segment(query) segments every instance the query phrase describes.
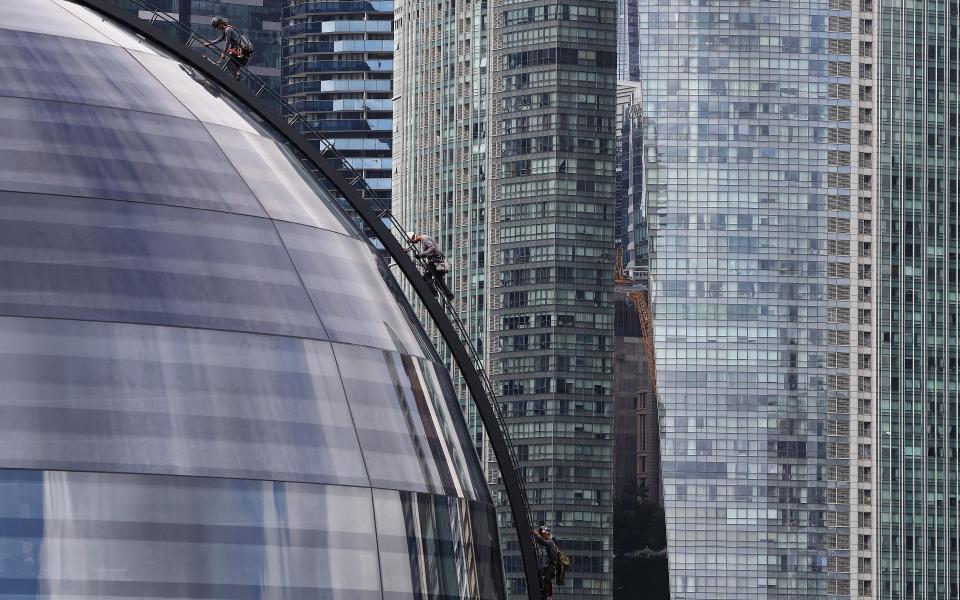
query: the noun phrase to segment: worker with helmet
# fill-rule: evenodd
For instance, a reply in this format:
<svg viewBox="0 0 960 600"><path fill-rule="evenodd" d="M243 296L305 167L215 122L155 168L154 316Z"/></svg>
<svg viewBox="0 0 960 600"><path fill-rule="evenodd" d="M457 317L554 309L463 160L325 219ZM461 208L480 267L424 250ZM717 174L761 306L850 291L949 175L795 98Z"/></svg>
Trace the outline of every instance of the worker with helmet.
<svg viewBox="0 0 960 600"><path fill-rule="evenodd" d="M414 253L416 258L425 260L426 266L423 276L430 287L434 297L438 297L438 290L443 293L449 300L453 300L455 296L446 284L444 279L449 267L435 240L427 235L411 231L406 233L408 241L412 244L421 244L422 251Z"/></svg>
<svg viewBox="0 0 960 600"><path fill-rule="evenodd" d="M541 585L541 598L545 600L553 598L553 586L555 578L558 584L563 585L565 572L570 566L570 561L566 554L560 551L549 527L545 526L530 530L534 541L546 551L546 564L540 569Z"/></svg>
<svg viewBox="0 0 960 600"><path fill-rule="evenodd" d="M220 35L217 39L203 43L206 48L224 41L224 47L220 54L220 58L217 64L222 63L229 55L229 61L228 65L235 79L239 80L241 77L240 68L248 63L253 53L253 45L246 36L240 34L231 24L221 17L216 16L211 19L211 26L219 31Z"/></svg>

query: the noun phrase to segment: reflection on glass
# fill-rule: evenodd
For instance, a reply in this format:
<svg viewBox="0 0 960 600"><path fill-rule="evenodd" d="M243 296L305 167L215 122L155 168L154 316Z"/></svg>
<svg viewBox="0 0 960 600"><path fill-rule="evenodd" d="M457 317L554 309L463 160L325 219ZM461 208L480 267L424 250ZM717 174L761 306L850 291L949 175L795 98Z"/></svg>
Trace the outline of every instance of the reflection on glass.
<svg viewBox="0 0 960 600"><path fill-rule="evenodd" d="M110 320L324 337L318 318L269 220L163 206L84 199L0 193L0 243L8 249L0 283L0 314Z"/></svg>
<svg viewBox="0 0 960 600"><path fill-rule="evenodd" d="M357 488L255 481L88 473L0 470L0 588L4 595L61 599L88 598L292 599L380 600L380 581L370 490Z"/></svg>
<svg viewBox="0 0 960 600"><path fill-rule="evenodd" d="M324 337L318 318L269 220L154 205L0 192L0 239L5 261L0 279L0 314L123 321Z"/></svg>
<svg viewBox="0 0 960 600"><path fill-rule="evenodd" d="M2 5L2 19L0 19L0 37L8 30L25 31L78 39L94 41L105 44L114 44L108 38L80 20L50 0L6 0Z"/></svg>
<svg viewBox="0 0 960 600"><path fill-rule="evenodd" d="M307 227L278 222L277 228L304 283L331 340L348 342L390 349L409 354L423 355L423 351L407 312L401 309L399 303L405 301L393 294L378 269L379 259L366 242Z"/></svg>
<svg viewBox="0 0 960 600"><path fill-rule="evenodd" d="M134 52L133 56L147 68L189 111L193 116L202 121L230 127L252 133L257 131L251 123L236 107L232 101L228 100L229 96L220 92L220 88L212 83L197 71L191 67L164 57Z"/></svg>
<svg viewBox="0 0 960 600"><path fill-rule="evenodd" d="M135 35L107 20L88 8L63 0L53 0L53 2L102 34L112 42L126 48L153 54L158 52L143 38Z"/></svg>
<svg viewBox="0 0 960 600"><path fill-rule="evenodd" d="M151 112L189 118L190 114L160 83L144 75L143 67L125 50L119 47L67 38L0 29L0 96L7 96L82 103Z"/></svg>
<svg viewBox="0 0 960 600"><path fill-rule="evenodd" d="M341 217L334 212L330 195L313 181L304 177L276 142L264 137L216 125L206 126L243 179L260 201L269 216L276 219L308 225L347 234L348 229Z"/></svg>
<svg viewBox="0 0 960 600"><path fill-rule="evenodd" d="M437 414L435 404L424 394L424 382L418 359L381 350L347 345L335 344L334 349L372 486L430 492L471 497L476 482L454 468L448 441L438 429L442 414Z"/></svg>
<svg viewBox="0 0 960 600"><path fill-rule="evenodd" d="M205 130L194 121L160 115L69 103L46 102L0 97L0 128L4 133L4 143L0 148L0 189L167 204L257 215L263 215L262 208Z"/></svg>
<svg viewBox="0 0 960 600"><path fill-rule="evenodd" d="M454 498L409 492L374 490L374 499L383 585L384 600L425 600L434 598L496 600L503 599L501 561L495 519L491 506Z"/></svg>
<svg viewBox="0 0 960 600"><path fill-rule="evenodd" d="M40 319L0 318L0 376L5 392L0 398L0 464L7 467L60 468L262 478L367 485L362 458L330 345L326 342L192 329Z"/></svg>

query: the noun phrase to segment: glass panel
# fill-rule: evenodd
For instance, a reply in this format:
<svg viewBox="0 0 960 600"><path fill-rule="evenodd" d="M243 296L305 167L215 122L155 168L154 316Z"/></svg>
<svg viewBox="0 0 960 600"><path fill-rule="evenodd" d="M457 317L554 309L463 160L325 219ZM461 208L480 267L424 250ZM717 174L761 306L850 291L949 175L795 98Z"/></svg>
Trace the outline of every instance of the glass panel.
<svg viewBox="0 0 960 600"><path fill-rule="evenodd" d="M446 368L440 364L421 359L417 361L423 393L429 401L435 414L439 432L442 434L448 455L447 460L453 470L462 491L460 496L469 499L492 503L488 487L464 417L464 413Z"/></svg>
<svg viewBox="0 0 960 600"><path fill-rule="evenodd" d="M139 53L132 54L168 89L179 99L196 118L206 122L230 127L253 133L257 131L238 109L236 104L219 86L214 84L193 68L168 58Z"/></svg>
<svg viewBox="0 0 960 600"><path fill-rule="evenodd" d="M265 215L262 208L205 130L195 121L146 113L66 103L0 98L0 131L4 132L0 146L0 189L159 203L258 215Z"/></svg>
<svg viewBox="0 0 960 600"><path fill-rule="evenodd" d="M220 213L154 205L0 192L0 246L5 256L0 278L0 314L122 321L200 327L326 338L318 317L272 225L268 220Z"/></svg>
<svg viewBox="0 0 960 600"><path fill-rule="evenodd" d="M383 580L384 600L448 598L501 600L504 596L502 567L495 518L492 506L448 497L409 492L374 490L374 503L378 533L378 542Z"/></svg>
<svg viewBox="0 0 960 600"><path fill-rule="evenodd" d="M89 25L115 43L126 48L153 54L157 52L145 39L136 36L110 21L106 20L97 13L85 7L80 6L72 2L61 0L52 0L60 7L76 16L80 20Z"/></svg>
<svg viewBox="0 0 960 600"><path fill-rule="evenodd" d="M0 21L0 30L18 30L93 41L101 43L115 45L109 39L81 21L49 0L8 0L3 3L1 8L3 17ZM7 32L2 31L0 37Z"/></svg>
<svg viewBox="0 0 960 600"><path fill-rule="evenodd" d="M0 398L0 467L59 468L236 477L367 485L361 453L329 343L278 336L264 336L194 329L40 319L0 318L0 377L4 390Z"/></svg>
<svg viewBox="0 0 960 600"><path fill-rule="evenodd" d="M418 325L414 326L399 304L406 302L400 293L386 284L389 273L380 273L378 269L387 270L366 242L312 228L277 221L277 228L312 299L330 339L394 350L407 354L424 355Z"/></svg>
<svg viewBox="0 0 960 600"><path fill-rule="evenodd" d="M5 597L70 599L83 598L111 599L176 598L230 600L278 599L381 600L376 541L369 489L256 481L66 472L0 471L0 589Z"/></svg>
<svg viewBox="0 0 960 600"><path fill-rule="evenodd" d="M264 137L216 125L206 126L271 217L344 233L354 231L333 207L333 202L329 194L313 181L303 177L299 169L294 166L293 161L275 142Z"/></svg>
<svg viewBox="0 0 960 600"><path fill-rule="evenodd" d="M143 67L125 50L118 47L66 38L0 29L0 81L4 82L0 90L0 95L6 96L75 102L131 109L191 118L191 114L158 82L147 75Z"/></svg>
<svg viewBox="0 0 960 600"><path fill-rule="evenodd" d="M381 350L334 343L334 349L372 486L379 487L463 495L462 486L451 463L449 447L438 429L440 417L423 392L423 381L416 358ZM457 442L469 445L469 438Z"/></svg>

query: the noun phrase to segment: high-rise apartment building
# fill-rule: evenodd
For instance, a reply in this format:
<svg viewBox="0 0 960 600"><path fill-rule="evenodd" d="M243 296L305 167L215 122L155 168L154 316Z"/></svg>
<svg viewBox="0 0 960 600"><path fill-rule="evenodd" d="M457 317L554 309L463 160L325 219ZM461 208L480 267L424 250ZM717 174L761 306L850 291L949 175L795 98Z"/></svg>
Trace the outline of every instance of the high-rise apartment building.
<svg viewBox="0 0 960 600"><path fill-rule="evenodd" d="M498 0L492 6L488 230L490 357L494 382L510 420L510 428L526 474L533 518L553 525L578 565L569 582L573 598L607 597L611 594L613 353L614 132L616 91L615 2L604 0L553 1L535 0L518 5Z"/></svg>
<svg viewBox="0 0 960 600"><path fill-rule="evenodd" d="M643 91L648 214L659 399L662 407L662 462L673 599L870 598L873 505L872 266L873 107L871 102L872 8L842 0L791 0L775 5L749 0L735 6L639 0L636 38Z"/></svg>
<svg viewBox="0 0 960 600"><path fill-rule="evenodd" d="M879 461L876 478L878 541L876 597L883 600L960 599L960 507L960 459L957 440L960 427L958 309L958 268L960 213L958 206L958 130L957 47L960 36L960 7L955 1L919 3L882 3L876 25L878 124L879 243L878 290L879 412L876 427Z"/></svg>
<svg viewBox="0 0 960 600"><path fill-rule="evenodd" d="M487 77L487 15L485 2L471 1L454 4L398 0L395 13L396 44L395 63L395 113L393 171L393 209L400 222L412 230L426 233L436 239L452 267L446 281L455 295L454 302L475 348L483 355L486 350L486 261ZM478 451L485 463L493 457L484 444L483 428L462 378L454 371L453 376ZM429 334L438 342L438 332L428 327Z"/></svg>
<svg viewBox="0 0 960 600"><path fill-rule="evenodd" d="M248 66L252 72L263 79L274 89L279 89L281 80L281 8L283 0L146 0L149 4L170 14L208 39L214 39L220 34L210 25L213 16L221 16L236 26L238 30L249 37L255 48L255 53ZM152 16L150 12L131 0L118 0L119 5L138 14L141 18L148 19Z"/></svg>
<svg viewBox="0 0 960 600"><path fill-rule="evenodd" d="M615 5L609 1L555 2L433 2L403 0L396 9L394 204L401 221L435 236L452 262L451 282L471 334L485 351L487 368L505 410L526 481L534 520L550 524L578 567L568 577L564 594L571 598L609 597L612 500L613 233L614 229ZM504 531L507 581L514 594L524 590L516 541Z"/></svg>
<svg viewBox="0 0 960 600"><path fill-rule="evenodd" d="M283 94L311 125L329 140L363 178L385 208L390 206L391 185L393 35L393 0L326 1L286 0L283 9Z"/></svg>

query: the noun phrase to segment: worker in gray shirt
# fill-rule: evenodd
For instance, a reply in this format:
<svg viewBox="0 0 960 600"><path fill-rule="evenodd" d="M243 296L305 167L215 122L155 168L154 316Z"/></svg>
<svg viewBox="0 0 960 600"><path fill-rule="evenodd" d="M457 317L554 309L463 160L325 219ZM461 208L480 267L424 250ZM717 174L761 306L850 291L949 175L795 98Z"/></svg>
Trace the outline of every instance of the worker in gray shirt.
<svg viewBox="0 0 960 600"><path fill-rule="evenodd" d="M423 275L434 296L438 298L438 289L451 301L455 297L446 284L444 279L449 268L435 240L429 236L414 232L407 232L407 239L414 244L421 243L422 251L415 253L415 258L426 260L426 267Z"/></svg>
<svg viewBox="0 0 960 600"><path fill-rule="evenodd" d="M222 17L217 16L212 18L211 25L221 33L217 39L202 44L207 47L212 46L224 41L224 47L220 54L220 58L217 64L230 57L228 65L236 80L240 79L240 67L246 65L253 53L252 44Z"/></svg>

